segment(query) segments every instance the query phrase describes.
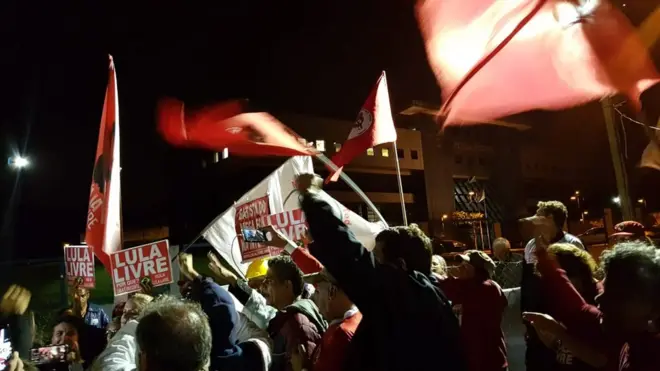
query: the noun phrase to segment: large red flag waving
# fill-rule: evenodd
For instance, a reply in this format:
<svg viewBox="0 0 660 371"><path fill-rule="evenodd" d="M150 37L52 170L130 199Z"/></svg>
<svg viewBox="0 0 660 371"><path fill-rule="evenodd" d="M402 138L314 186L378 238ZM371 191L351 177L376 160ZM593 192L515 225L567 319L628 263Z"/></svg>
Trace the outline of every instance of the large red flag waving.
<svg viewBox="0 0 660 371"><path fill-rule="evenodd" d="M356 157L364 153L367 149L381 144L393 142L397 141L397 135L392 116L386 77L384 70L373 88L359 113L355 123L349 134L348 138L338 153L333 156L332 161L337 165L339 169L328 177L328 181L336 181L343 167L349 163Z"/></svg>
<svg viewBox="0 0 660 371"><path fill-rule="evenodd" d="M175 99L168 98L160 102L158 109L158 124L160 132L169 143L179 146L208 149L221 152L226 147L230 153L246 156L262 156L266 155L283 156L309 155L313 154L313 150L301 142L300 138L288 128L268 113L260 112L244 113L241 101L233 101L217 104L198 110L187 110L184 103Z"/></svg>
<svg viewBox="0 0 660 371"><path fill-rule="evenodd" d="M425 41L429 62L443 90L444 102L440 114L446 117L446 124L458 122L486 122L496 118L535 109L563 109L616 93L625 93L634 104L638 103L640 93L658 81L658 74L644 46L626 17L605 0L578 1L574 0L509 0L505 1L483 0L419 0L417 6L418 21Z"/></svg>
<svg viewBox="0 0 660 371"><path fill-rule="evenodd" d="M108 73L108 81L102 114L95 162L90 193L85 239L86 244L92 248L96 256L109 271L109 254L121 249L121 210L119 134L119 115L115 69L112 57L110 57Z"/></svg>

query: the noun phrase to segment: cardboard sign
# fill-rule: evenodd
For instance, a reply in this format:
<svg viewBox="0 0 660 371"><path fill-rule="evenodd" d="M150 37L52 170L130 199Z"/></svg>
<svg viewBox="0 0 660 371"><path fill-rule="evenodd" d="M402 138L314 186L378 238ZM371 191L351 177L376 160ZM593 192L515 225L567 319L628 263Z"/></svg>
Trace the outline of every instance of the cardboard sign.
<svg viewBox="0 0 660 371"><path fill-rule="evenodd" d="M64 249L64 258L67 282L71 286L75 286L87 288L95 288L95 277L94 256L92 247L88 246L66 246Z"/></svg>
<svg viewBox="0 0 660 371"><path fill-rule="evenodd" d="M115 296L141 291L141 282L149 280L153 287L170 284L173 280L173 276L169 251L169 244L168 240L164 240L123 250L111 254L110 258L113 287Z"/></svg>
<svg viewBox="0 0 660 371"><path fill-rule="evenodd" d="M264 217L266 218L270 215L269 196L264 196L245 203L236 207L235 220L236 235L238 239L242 261L245 262L270 255L269 248L265 245L258 243L247 242L243 241L242 233L242 229L246 228L255 229L259 229L266 226Z"/></svg>

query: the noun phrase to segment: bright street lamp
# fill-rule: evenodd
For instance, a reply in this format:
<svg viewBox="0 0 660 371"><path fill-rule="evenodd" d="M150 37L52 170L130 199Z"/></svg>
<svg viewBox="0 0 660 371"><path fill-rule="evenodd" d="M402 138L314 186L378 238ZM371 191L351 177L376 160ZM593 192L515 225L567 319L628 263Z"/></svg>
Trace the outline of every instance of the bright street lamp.
<svg viewBox="0 0 660 371"><path fill-rule="evenodd" d="M616 196L618 197L614 197L612 200L614 203L619 204L621 203L621 201L620 197Z"/></svg>
<svg viewBox="0 0 660 371"><path fill-rule="evenodd" d="M17 156L13 156L8 159L8 164L12 167L16 169L20 169L28 167L30 165L30 161L25 157L20 156L16 155Z"/></svg>

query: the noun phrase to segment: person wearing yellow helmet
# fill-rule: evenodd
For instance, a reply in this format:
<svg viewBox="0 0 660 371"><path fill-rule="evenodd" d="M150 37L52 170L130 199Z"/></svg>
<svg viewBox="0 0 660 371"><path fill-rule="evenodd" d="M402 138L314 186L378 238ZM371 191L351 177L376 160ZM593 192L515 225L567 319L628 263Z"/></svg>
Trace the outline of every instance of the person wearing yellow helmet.
<svg viewBox="0 0 660 371"><path fill-rule="evenodd" d="M248 281L249 286L255 289L259 289L265 277L268 270L268 257L264 257L253 261L249 265L246 273L246 277Z"/></svg>

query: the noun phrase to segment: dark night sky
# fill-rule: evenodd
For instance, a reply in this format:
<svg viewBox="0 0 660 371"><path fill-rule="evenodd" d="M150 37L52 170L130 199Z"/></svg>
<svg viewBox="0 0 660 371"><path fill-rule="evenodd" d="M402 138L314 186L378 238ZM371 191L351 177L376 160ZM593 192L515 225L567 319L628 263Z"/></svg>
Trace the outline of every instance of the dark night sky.
<svg viewBox="0 0 660 371"><path fill-rule="evenodd" d="M309 1L148 1L45 1L3 0L0 5L0 118L2 154L8 157L17 149L29 155L34 165L20 175L20 195L12 193L17 175L6 166L1 166L0 206L4 213L3 226L12 225L18 257L57 256L62 242L75 242L83 229L105 85L108 52L114 56L118 77L122 155L123 216L127 225L150 225L164 215L154 205L167 193L167 155L171 152L156 134L153 118L154 104L160 96L175 96L190 102L202 103L234 97L247 97L256 105L270 110L289 111L352 119L381 70L387 70L394 111L417 99L437 101L440 95L427 64L410 1L357 0ZM0 248L8 248L7 239Z"/></svg>
<svg viewBox="0 0 660 371"><path fill-rule="evenodd" d="M153 1L85 2L42 2L4 1L0 13L1 40L0 59L3 155L9 156L17 149L29 155L34 165L20 175L19 194L12 193L16 173L2 166L2 210L10 210L3 219L4 226L12 220L17 256L57 255L62 242L75 242L83 228L105 84L108 52L114 56L118 77L122 154L123 215L128 225L152 224L150 219L163 217L151 206L166 190L166 146L156 134L152 115L157 98L168 95L199 103L234 97L248 97L254 103L265 108L348 118L354 116L381 70L387 69L394 109L418 98L435 100L440 96L426 62L411 7L404 2L344 1L237 2Z"/></svg>

